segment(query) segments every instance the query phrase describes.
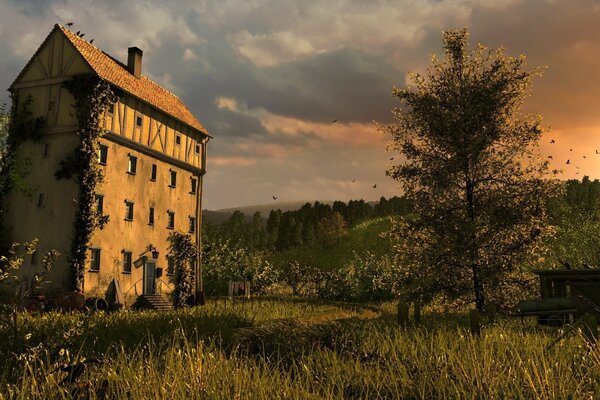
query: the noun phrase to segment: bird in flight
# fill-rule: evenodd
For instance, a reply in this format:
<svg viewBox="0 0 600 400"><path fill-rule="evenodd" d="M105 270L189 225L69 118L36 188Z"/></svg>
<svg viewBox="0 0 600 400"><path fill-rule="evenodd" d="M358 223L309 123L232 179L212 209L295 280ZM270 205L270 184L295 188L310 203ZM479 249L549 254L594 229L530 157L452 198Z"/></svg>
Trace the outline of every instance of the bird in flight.
<svg viewBox="0 0 600 400"><path fill-rule="evenodd" d="M338 122L338 119L335 119L331 121L331 123L335 123Z"/></svg>
<svg viewBox="0 0 600 400"><path fill-rule="evenodd" d="M553 139L549 142L552 144L556 143L554 139Z"/></svg>
<svg viewBox="0 0 600 400"><path fill-rule="evenodd" d="M584 159L587 158L585 155L583 157Z"/></svg>
<svg viewBox="0 0 600 400"><path fill-rule="evenodd" d="M77 36L78 34L78 37L81 31L78 30L76 33Z"/></svg>
<svg viewBox="0 0 600 400"><path fill-rule="evenodd" d="M73 26L74 23L73 22L69 22L65 24L68 28L69 27Z"/></svg>
<svg viewBox="0 0 600 400"><path fill-rule="evenodd" d="M395 157L392 157L391 156L390 161L395 159L393 158Z"/></svg>
<svg viewBox="0 0 600 400"><path fill-rule="evenodd" d="M377 186L377 184L373 185L373 188L376 188Z"/></svg>
<svg viewBox="0 0 600 400"><path fill-rule="evenodd" d="M352 182L353 183L357 180L353 179Z"/></svg>
<svg viewBox="0 0 600 400"><path fill-rule="evenodd" d="M88 42L91 44L93 43L94 39L92 39Z"/></svg>
<svg viewBox="0 0 600 400"><path fill-rule="evenodd" d="M570 151L572 152L573 150L571 147Z"/></svg>
<svg viewBox="0 0 600 400"><path fill-rule="evenodd" d="M571 164L570 160L571 159L567 160L566 164Z"/></svg>
<svg viewBox="0 0 600 400"><path fill-rule="evenodd" d="M553 159L553 157L554 156L550 155L549 154L548 159Z"/></svg>
<svg viewBox="0 0 600 400"><path fill-rule="evenodd" d="M596 154L600 154L600 153L596 148L595 152Z"/></svg>
<svg viewBox="0 0 600 400"><path fill-rule="evenodd" d="M273 195L272 198L273 196L273 200L276 200L277 198L278 197Z"/></svg>

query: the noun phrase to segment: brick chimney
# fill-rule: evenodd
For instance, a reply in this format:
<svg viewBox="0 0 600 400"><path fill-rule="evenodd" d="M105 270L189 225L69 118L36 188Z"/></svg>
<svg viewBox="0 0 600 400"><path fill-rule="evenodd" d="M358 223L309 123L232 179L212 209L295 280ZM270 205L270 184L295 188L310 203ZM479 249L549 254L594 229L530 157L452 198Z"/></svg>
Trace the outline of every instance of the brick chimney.
<svg viewBox="0 0 600 400"><path fill-rule="evenodd" d="M129 72L137 78L141 77L142 60L143 52L142 50L136 47L128 47L128 55L127 68Z"/></svg>

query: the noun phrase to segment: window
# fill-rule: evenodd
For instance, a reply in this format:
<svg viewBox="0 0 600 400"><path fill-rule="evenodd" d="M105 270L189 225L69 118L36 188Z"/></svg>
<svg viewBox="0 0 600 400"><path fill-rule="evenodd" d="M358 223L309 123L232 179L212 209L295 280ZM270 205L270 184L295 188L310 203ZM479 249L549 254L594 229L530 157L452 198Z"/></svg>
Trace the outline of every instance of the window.
<svg viewBox="0 0 600 400"><path fill-rule="evenodd" d="M46 201L45 194L43 193L39 193L38 195L37 206L41 208L42 207L45 205L45 199Z"/></svg>
<svg viewBox="0 0 600 400"><path fill-rule="evenodd" d="M191 187L190 192L192 194L196 194L197 188L197 179L192 177L193 178L190 178Z"/></svg>
<svg viewBox="0 0 600 400"><path fill-rule="evenodd" d="M156 164L152 164L151 169L151 176L150 180L152 181L156 181L157 173L157 166Z"/></svg>
<svg viewBox="0 0 600 400"><path fill-rule="evenodd" d="M142 127L143 119L141 115L140 114L136 114L135 121L136 121L135 123L137 128L141 128Z"/></svg>
<svg viewBox="0 0 600 400"><path fill-rule="evenodd" d="M99 163L106 166L107 162L108 147L104 145L100 145L99 148Z"/></svg>
<svg viewBox="0 0 600 400"><path fill-rule="evenodd" d="M50 147L49 143L43 143L42 146L42 156L44 157L48 157L49 155L49 147Z"/></svg>
<svg viewBox="0 0 600 400"><path fill-rule="evenodd" d="M177 173L176 171L170 170L170 177L169 186L172 187L176 187Z"/></svg>
<svg viewBox="0 0 600 400"><path fill-rule="evenodd" d="M150 225L154 225L154 215L155 211L154 207L150 207L149 209L149 213L148 224Z"/></svg>
<svg viewBox="0 0 600 400"><path fill-rule="evenodd" d="M195 148L195 152L196 154L200 154L200 148L201 150L200 144L196 144Z"/></svg>
<svg viewBox="0 0 600 400"><path fill-rule="evenodd" d="M182 144L181 143L181 135L177 134L175 138L175 143L178 145Z"/></svg>
<svg viewBox="0 0 600 400"><path fill-rule="evenodd" d="M99 271L100 269L101 253L101 249L97 248L93 248L91 251L91 258L90 271Z"/></svg>
<svg viewBox="0 0 600 400"><path fill-rule="evenodd" d="M102 195L98 195L98 193L95 197L96 205L96 211L98 214L102 214L103 212L103 202L104 196Z"/></svg>
<svg viewBox="0 0 600 400"><path fill-rule="evenodd" d="M137 170L137 157L130 155L129 154L128 170L127 172L131 174L135 174Z"/></svg>
<svg viewBox="0 0 600 400"><path fill-rule="evenodd" d="M127 274L131 273L132 265L132 252L130 251L123 251L123 273L127 273Z"/></svg>
<svg viewBox="0 0 600 400"><path fill-rule="evenodd" d="M190 216L189 219L189 233L193 233L195 232L196 224L196 220L195 218Z"/></svg>
<svg viewBox="0 0 600 400"><path fill-rule="evenodd" d="M132 221L134 216L134 203L129 201L125 201L126 209L126 211L125 220Z"/></svg>
<svg viewBox="0 0 600 400"><path fill-rule="evenodd" d="M31 255L31 265L37 265L38 263L38 251L34 249Z"/></svg>
<svg viewBox="0 0 600 400"><path fill-rule="evenodd" d="M174 275L175 271L174 265L174 261L173 257L167 257L167 275L171 276Z"/></svg>
<svg viewBox="0 0 600 400"><path fill-rule="evenodd" d="M112 115L114 114L116 103L111 103L113 104L109 104L107 108L107 114Z"/></svg>
<svg viewBox="0 0 600 400"><path fill-rule="evenodd" d="M174 229L175 225L175 213L171 211L169 211L167 212L168 216L168 223L167 228L170 229Z"/></svg>

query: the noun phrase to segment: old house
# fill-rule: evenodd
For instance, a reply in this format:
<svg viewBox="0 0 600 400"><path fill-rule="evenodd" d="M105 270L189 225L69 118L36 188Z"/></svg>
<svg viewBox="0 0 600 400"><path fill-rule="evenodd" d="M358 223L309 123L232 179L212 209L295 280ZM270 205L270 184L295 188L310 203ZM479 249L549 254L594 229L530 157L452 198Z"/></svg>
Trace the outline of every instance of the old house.
<svg viewBox="0 0 600 400"><path fill-rule="evenodd" d="M142 75L143 52L136 47L129 48L127 63L121 63L69 29L57 23L8 90L17 104L23 104L29 98L32 117L43 117L44 125L38 138L25 140L19 144L14 156L23 172L24 190L10 189L5 200L4 224L10 239L19 242L39 238L39 250L25 261L20 273L31 275L40 269L40 254L50 249L57 249L61 254L50 276L50 289L73 290L77 284L73 278L73 260L77 259L76 244L84 239L85 262L75 274L80 273L79 288L88 296L103 296L112 281L117 279L129 305L139 296L173 291L173 264L168 251L170 233L179 231L190 235L198 248L201 240L200 236L203 177L205 173L208 132L177 96ZM60 179L57 172L88 136L81 122L87 120L74 93L65 83L79 76L89 76L105 83L116 96L116 102L107 102L98 115L100 137L94 145L94 165L87 164L102 172L104 179L91 188L81 184L81 170ZM81 235L86 228L82 215L108 216L108 222L101 228L95 227L89 236ZM81 203L83 190L91 190L93 198L89 210ZM198 251L193 268L201 269ZM195 289L202 289L199 278Z"/></svg>

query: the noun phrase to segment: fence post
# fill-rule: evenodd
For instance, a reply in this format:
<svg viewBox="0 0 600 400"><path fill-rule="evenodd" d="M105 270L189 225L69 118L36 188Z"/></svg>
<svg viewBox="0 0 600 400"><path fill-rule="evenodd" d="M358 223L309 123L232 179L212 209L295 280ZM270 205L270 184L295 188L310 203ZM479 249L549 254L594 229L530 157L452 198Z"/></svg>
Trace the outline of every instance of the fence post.
<svg viewBox="0 0 600 400"><path fill-rule="evenodd" d="M421 321L421 305L419 301L415 301L414 304L414 319L416 323L420 323Z"/></svg>
<svg viewBox="0 0 600 400"><path fill-rule="evenodd" d="M398 324L400 327L404 327L408 324L409 314L409 306L405 303L399 301L397 307L397 318Z"/></svg>
<svg viewBox="0 0 600 400"><path fill-rule="evenodd" d="M469 315L470 329L472 334L476 336L479 336L481 332L480 318L480 314L478 310L476 309L473 309L469 310Z"/></svg>

